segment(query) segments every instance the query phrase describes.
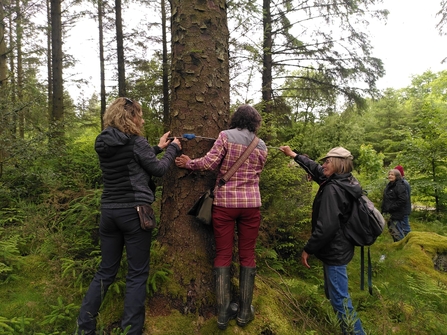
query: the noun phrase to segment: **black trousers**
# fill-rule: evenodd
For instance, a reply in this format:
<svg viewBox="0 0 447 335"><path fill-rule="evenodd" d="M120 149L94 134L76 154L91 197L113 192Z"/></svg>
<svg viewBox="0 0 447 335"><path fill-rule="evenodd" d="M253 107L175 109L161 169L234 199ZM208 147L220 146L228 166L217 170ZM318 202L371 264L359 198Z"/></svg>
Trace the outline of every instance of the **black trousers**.
<svg viewBox="0 0 447 335"><path fill-rule="evenodd" d="M141 335L144 324L145 312L146 284L149 272L149 261L152 231L145 231L141 229L137 212L134 208L125 208L121 209L102 209L100 227L101 254L102 258L99 269L95 275L83 300L78 321L78 333L94 334L96 327L96 317L109 287L113 282L119 269L124 247L126 247L128 266L128 271L126 279L126 288L124 304L124 310L121 325L123 330L130 325L131 327L127 335Z"/></svg>

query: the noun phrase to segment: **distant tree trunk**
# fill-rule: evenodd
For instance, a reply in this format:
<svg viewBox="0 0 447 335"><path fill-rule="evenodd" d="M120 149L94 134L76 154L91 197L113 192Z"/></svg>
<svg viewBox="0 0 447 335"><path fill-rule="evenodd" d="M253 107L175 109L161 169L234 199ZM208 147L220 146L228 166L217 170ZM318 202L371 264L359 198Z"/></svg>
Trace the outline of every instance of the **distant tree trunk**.
<svg viewBox="0 0 447 335"><path fill-rule="evenodd" d="M51 57L52 53L51 40L51 11L50 0L46 0L47 10L47 23L48 21L47 28L47 75L48 79L47 84L48 108L48 115L51 115L52 111L53 88L52 85L53 81L52 80L52 62Z"/></svg>
<svg viewBox="0 0 447 335"><path fill-rule="evenodd" d="M64 134L63 123L64 116L63 93L62 58L63 60L62 43L62 32L61 9L61 0L51 0L51 32L52 40L51 46L52 52L52 69L53 83L52 88L53 94L52 105L52 109L50 117L50 149L57 149L64 143L63 138Z"/></svg>
<svg viewBox="0 0 447 335"><path fill-rule="evenodd" d="M6 47L5 28L4 17L3 2L0 2L0 92L1 95L7 83L7 52ZM1 124L0 127L2 126Z"/></svg>
<svg viewBox="0 0 447 335"><path fill-rule="evenodd" d="M262 81L262 99L264 103L264 112L268 113L271 109L272 93L272 31L272 23L270 3L271 0L263 0L263 30L264 34L263 43L263 58Z"/></svg>
<svg viewBox="0 0 447 335"><path fill-rule="evenodd" d="M3 171L3 162L5 158L6 154L4 148L3 140L5 131L6 130L7 120L6 112L7 112L6 106L7 100L6 88L7 84L7 54L5 32L4 13L3 6L4 6L3 2L0 2L0 178L2 177Z"/></svg>
<svg viewBox="0 0 447 335"><path fill-rule="evenodd" d="M105 70L104 47L104 40L103 33L104 29L103 24L103 0L98 0L98 17L99 39L99 47L100 69L100 96L101 106L100 113L101 125L101 129L103 129L103 118L106 108L106 103L105 80Z"/></svg>
<svg viewBox="0 0 447 335"><path fill-rule="evenodd" d="M22 15L20 5L20 0L16 0L16 36L16 44L17 66L16 72L17 84L17 97L19 102L22 103L23 99L23 63L22 40L23 33L22 30ZM20 107L18 114L18 124L19 138L24 138L25 109Z"/></svg>
<svg viewBox="0 0 447 335"><path fill-rule="evenodd" d="M162 74L163 88L163 119L164 131L168 131L169 113L169 62L167 54L167 30L166 5L165 0L161 0L162 27L162 41L163 47L162 56L163 76Z"/></svg>
<svg viewBox="0 0 447 335"><path fill-rule="evenodd" d="M441 204L440 197L440 192L437 185L439 185L436 171L437 163L435 159L431 159L430 164L431 162L431 170L432 178L434 186L434 191L435 207L436 213L440 214L441 209L440 202Z"/></svg>
<svg viewBox="0 0 447 335"><path fill-rule="evenodd" d="M175 136L180 136L184 133L193 133L202 136L215 138L221 130L226 129L229 117L230 98L229 93L229 59L228 32L225 0L219 0L206 2L199 0L171 0L171 10L172 58L170 128ZM172 279L180 289L167 298L172 302L168 309L176 308L184 313L195 313L207 317L214 312L215 301L210 294L214 286L212 273L214 253L214 241L211 228L195 223L187 211L203 191L214 184L215 174L208 172L192 172L173 166L163 180L163 186L161 223L158 240L167 250L166 262L170 264L173 270ZM191 157L201 157L212 147L213 141L196 139L190 141L182 140L183 152Z"/></svg>
<svg viewBox="0 0 447 335"><path fill-rule="evenodd" d="M126 96L125 69L124 49L123 38L122 18L121 9L121 0L115 0L116 25L117 50L118 66L118 90L119 96L124 97Z"/></svg>
<svg viewBox="0 0 447 335"><path fill-rule="evenodd" d="M15 107L16 101L16 73L15 68L14 45L14 35L12 27L14 26L14 21L13 23L12 15L9 15L9 46L10 47L9 64L10 71L9 80L11 101L11 105ZM16 132L17 118L15 113L12 113L11 117L9 121L9 127L12 138L15 138Z"/></svg>

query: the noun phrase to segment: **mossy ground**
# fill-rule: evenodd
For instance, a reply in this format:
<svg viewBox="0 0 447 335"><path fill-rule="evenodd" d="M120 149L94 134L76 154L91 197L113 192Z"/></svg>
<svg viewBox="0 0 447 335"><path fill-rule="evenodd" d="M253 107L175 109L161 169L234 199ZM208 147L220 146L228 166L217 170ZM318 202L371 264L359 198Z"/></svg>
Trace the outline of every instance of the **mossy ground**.
<svg viewBox="0 0 447 335"><path fill-rule="evenodd" d="M370 249L373 269L373 295L360 290L360 254L358 249L348 268L350 290L353 302L368 334L372 335L387 334L444 334L447 321L447 273L439 260L447 254L447 239L442 225L433 223L427 225L424 221L412 220L413 231L402 241L394 243L386 231ZM278 273L264 263L259 263L253 302L256 310L256 319L244 328L237 326L235 320L231 320L227 329L223 332L217 328L215 314L209 313L204 317L198 314L184 315L177 310L169 309L167 301L153 297L148 299L145 334L193 335L198 334L285 335L292 334L319 335L338 334L338 330L329 301L324 297L321 262L311 258L311 270L301 269L293 274ZM70 284L70 277L61 277L60 261L56 259L50 261L45 257L32 254L23 257L16 280L0 285L0 321L22 317L29 319L25 334L67 334L74 332L77 312L85 290ZM122 291L108 294L98 319L98 327L104 330L100 334L119 334L111 330L118 327L122 309ZM69 307L68 318L57 326L41 323L56 310L59 298ZM161 282L158 289L165 293L170 286L169 282ZM0 322L0 334L8 334L2 331Z"/></svg>

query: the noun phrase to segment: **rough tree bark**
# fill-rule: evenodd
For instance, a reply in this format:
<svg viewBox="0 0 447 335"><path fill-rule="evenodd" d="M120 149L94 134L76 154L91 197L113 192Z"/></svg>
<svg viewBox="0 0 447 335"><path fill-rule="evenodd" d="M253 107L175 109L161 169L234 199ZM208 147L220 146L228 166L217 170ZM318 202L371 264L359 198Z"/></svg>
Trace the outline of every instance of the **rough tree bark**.
<svg viewBox="0 0 447 335"><path fill-rule="evenodd" d="M170 129L175 137L187 133L192 133L202 136L216 138L219 132L227 127L230 105L229 86L228 32L225 0L206 1L194 0L189 1L179 0L171 0L172 62L171 102L170 113ZM173 267L172 283L166 296L158 299L169 299L171 308L177 308L183 313L195 313L207 317L214 313L213 279L212 274L214 250L214 244L211 227L206 227L194 222L187 212L194 202L204 190L214 184L215 174L208 172L192 172L173 166L164 178L163 187L161 223L158 240L167 250L165 261ZM183 152L193 158L203 156L211 147L214 141L208 140L194 139L182 141Z"/></svg>
<svg viewBox="0 0 447 335"><path fill-rule="evenodd" d="M163 74L162 78L163 82L163 122L164 130L168 131L169 115L169 66L167 42L167 29L166 6L166 0L161 0L162 27L162 42L163 46L162 54Z"/></svg>

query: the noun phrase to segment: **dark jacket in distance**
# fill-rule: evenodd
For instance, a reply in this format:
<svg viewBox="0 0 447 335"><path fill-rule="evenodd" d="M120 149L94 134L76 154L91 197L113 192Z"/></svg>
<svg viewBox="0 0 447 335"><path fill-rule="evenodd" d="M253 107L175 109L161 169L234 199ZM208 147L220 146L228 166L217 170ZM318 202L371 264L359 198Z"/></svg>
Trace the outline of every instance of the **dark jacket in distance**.
<svg viewBox="0 0 447 335"><path fill-rule="evenodd" d="M412 210L411 197L411 187L408 181L404 178L402 179L406 187L407 197L407 201L405 213L406 215L410 215Z"/></svg>
<svg viewBox="0 0 447 335"><path fill-rule="evenodd" d="M408 196L405 184L403 180L396 180L396 181L388 183L384 191L382 205L381 209L382 213L389 213L391 216L391 220L402 220L407 213Z"/></svg>
<svg viewBox="0 0 447 335"><path fill-rule="evenodd" d="M361 187L351 173L341 174L335 174L328 178L324 175L322 166L303 155L296 155L295 160L306 172L312 176L312 179L320 185L319 189L313 203L312 218L312 235L303 249L309 254L313 254L324 263L328 265L345 265L349 263L354 255L354 246L346 237L342 228L342 224L347 221L351 212L354 199L353 195L361 195L362 191ZM350 194L335 183L342 183L346 185Z"/></svg>

